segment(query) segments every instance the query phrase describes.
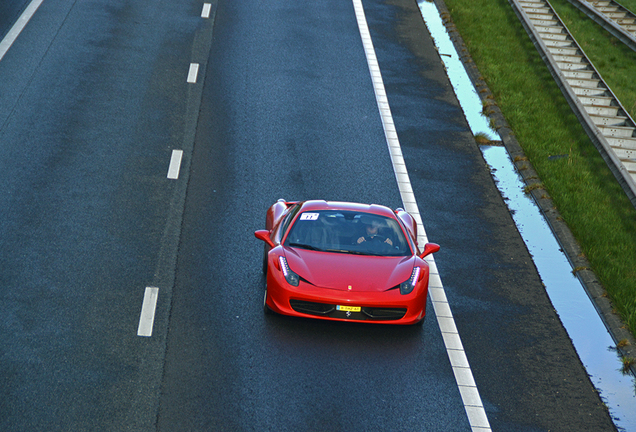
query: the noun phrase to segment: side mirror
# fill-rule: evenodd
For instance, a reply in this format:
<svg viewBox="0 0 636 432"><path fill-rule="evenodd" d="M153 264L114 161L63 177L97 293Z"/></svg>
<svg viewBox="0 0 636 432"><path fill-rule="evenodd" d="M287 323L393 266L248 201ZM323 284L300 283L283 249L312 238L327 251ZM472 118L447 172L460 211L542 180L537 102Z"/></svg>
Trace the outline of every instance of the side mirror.
<svg viewBox="0 0 636 432"><path fill-rule="evenodd" d="M271 248L275 247L275 243L271 240L270 236L271 232L267 230L256 230L254 234L256 238L261 240L267 243Z"/></svg>
<svg viewBox="0 0 636 432"><path fill-rule="evenodd" d="M440 246L438 244L434 243L426 243L424 247L424 251L420 254L420 258L422 258L422 259L428 255L439 251L440 250Z"/></svg>

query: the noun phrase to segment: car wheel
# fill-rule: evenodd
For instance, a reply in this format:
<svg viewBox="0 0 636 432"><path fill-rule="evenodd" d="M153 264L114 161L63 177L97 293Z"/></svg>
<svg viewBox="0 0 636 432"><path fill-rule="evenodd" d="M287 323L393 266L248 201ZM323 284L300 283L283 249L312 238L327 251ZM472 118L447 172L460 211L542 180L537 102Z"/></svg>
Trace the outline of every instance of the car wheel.
<svg viewBox="0 0 636 432"><path fill-rule="evenodd" d="M264 247L263 260L262 269L262 273L266 275L267 274L268 260L268 248L266 244Z"/></svg>
<svg viewBox="0 0 636 432"><path fill-rule="evenodd" d="M266 285L263 299L263 311L265 315L269 315L274 313L273 312L267 304L267 287Z"/></svg>

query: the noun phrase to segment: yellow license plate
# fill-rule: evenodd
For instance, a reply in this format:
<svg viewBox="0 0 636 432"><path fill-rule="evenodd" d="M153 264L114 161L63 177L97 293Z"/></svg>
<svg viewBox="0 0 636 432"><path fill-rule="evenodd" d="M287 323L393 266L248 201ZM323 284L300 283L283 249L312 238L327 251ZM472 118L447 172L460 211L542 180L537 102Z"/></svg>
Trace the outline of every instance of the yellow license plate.
<svg viewBox="0 0 636 432"><path fill-rule="evenodd" d="M359 312L361 311L361 307L355 306L349 306L341 305L337 305L336 309L340 311Z"/></svg>

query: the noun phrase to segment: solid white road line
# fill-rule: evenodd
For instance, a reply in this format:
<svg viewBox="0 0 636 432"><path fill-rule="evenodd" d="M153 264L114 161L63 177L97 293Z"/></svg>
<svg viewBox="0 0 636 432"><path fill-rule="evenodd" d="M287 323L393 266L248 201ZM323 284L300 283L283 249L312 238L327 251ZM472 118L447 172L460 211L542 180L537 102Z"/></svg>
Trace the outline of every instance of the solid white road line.
<svg viewBox="0 0 636 432"><path fill-rule="evenodd" d="M180 168L183 154L183 150L177 150L173 150L168 170L167 177L169 179L178 179L179 177Z"/></svg>
<svg viewBox="0 0 636 432"><path fill-rule="evenodd" d="M0 43L0 61L2 59L19 35L41 4L43 0L32 0L31 2L24 11Z"/></svg>
<svg viewBox="0 0 636 432"><path fill-rule="evenodd" d="M137 336L148 337L152 336L155 313L159 289L155 287L146 287L144 295L143 303L139 321Z"/></svg>
<svg viewBox="0 0 636 432"><path fill-rule="evenodd" d="M203 6L201 16L202 18L206 18L206 19L210 17L211 7L211 3L204 3Z"/></svg>
<svg viewBox="0 0 636 432"><path fill-rule="evenodd" d="M189 69L187 80L188 83L196 83L197 81L197 77L199 68L199 64L197 63L191 63Z"/></svg>
<svg viewBox="0 0 636 432"><path fill-rule="evenodd" d="M477 388L455 324L433 256L431 255L425 259L430 267L429 292L448 355L451 364L470 425L473 432L481 432L492 431ZM428 241L416 200L414 196L389 105L378 62L371 38L361 0L352 0L371 76L377 103L380 113L389 151L401 196L405 210L413 216L418 226L418 244L423 245Z"/></svg>

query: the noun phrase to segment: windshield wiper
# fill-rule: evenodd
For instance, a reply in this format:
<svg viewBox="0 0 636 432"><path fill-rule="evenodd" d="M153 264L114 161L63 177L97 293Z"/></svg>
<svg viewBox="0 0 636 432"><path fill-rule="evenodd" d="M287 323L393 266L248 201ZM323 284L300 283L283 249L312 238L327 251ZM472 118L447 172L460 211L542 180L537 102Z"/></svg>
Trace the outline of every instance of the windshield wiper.
<svg viewBox="0 0 636 432"><path fill-rule="evenodd" d="M379 256L383 256L383 254L381 254L370 252L365 251L345 250L328 250L331 251L340 252L345 253L359 255Z"/></svg>
<svg viewBox="0 0 636 432"><path fill-rule="evenodd" d="M323 251L323 249L316 247L312 245L300 243L289 243L288 246L292 247L296 247L310 250L319 251Z"/></svg>
<svg viewBox="0 0 636 432"><path fill-rule="evenodd" d="M287 244L287 246L301 248L314 251L331 252L345 253L350 254L372 256L384 256L384 254L365 251L359 251L343 249L323 249L312 245L301 243L292 242Z"/></svg>

